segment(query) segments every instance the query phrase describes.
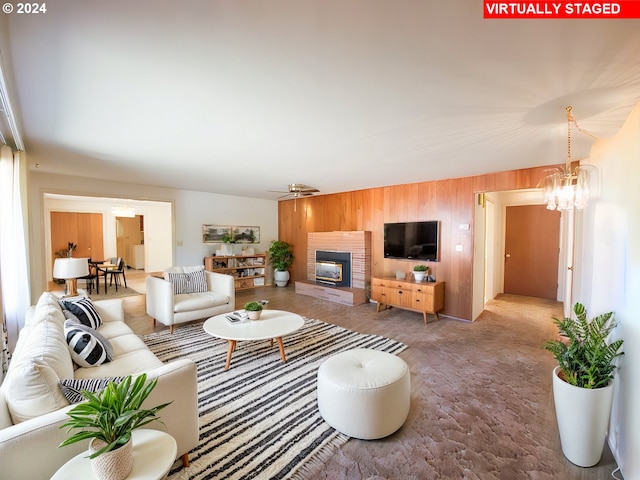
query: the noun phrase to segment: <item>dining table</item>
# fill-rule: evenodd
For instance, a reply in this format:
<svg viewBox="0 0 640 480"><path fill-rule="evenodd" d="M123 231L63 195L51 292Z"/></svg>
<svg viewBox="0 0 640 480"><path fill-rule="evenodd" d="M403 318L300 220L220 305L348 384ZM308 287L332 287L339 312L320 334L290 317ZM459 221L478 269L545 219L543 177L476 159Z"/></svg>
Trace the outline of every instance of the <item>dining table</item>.
<svg viewBox="0 0 640 480"><path fill-rule="evenodd" d="M104 276L104 293L106 294L108 289L108 285L107 280L109 270L113 269L117 267L117 265L106 261L100 262L91 262L96 268L98 277L96 283L97 287L96 290L99 294L99 278L101 275Z"/></svg>

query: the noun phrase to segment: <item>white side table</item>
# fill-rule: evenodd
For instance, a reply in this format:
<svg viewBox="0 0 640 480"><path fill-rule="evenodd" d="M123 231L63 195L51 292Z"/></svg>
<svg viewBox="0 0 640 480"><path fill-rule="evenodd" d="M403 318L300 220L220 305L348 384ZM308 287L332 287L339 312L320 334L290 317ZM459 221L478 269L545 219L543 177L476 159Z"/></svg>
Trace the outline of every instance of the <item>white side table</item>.
<svg viewBox="0 0 640 480"><path fill-rule="evenodd" d="M161 480L165 478L177 456L177 445L175 439L166 433L150 429L138 429L133 432L133 468L126 480ZM50 480L86 480L95 479L88 457L88 452L83 452L70 460L59 469Z"/></svg>

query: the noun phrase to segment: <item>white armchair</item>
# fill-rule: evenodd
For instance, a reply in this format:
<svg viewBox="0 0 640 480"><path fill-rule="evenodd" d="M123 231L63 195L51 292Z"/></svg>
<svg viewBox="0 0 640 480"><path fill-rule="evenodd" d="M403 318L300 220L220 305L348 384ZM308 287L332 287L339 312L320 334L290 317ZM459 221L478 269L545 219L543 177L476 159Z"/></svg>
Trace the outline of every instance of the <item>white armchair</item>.
<svg viewBox="0 0 640 480"><path fill-rule="evenodd" d="M182 287L176 287L176 277L178 278L200 272L205 267L173 267L164 271L164 278L150 276L146 277L146 313L151 316L154 320L170 327L170 332L173 333L174 325L195 320L207 318L216 315L233 311L235 307L235 299L234 278L228 275L212 272L204 271L208 290L192 292L190 288L183 289L185 283L178 282ZM187 291L187 293L174 293L174 291ZM170 276L174 282L169 281ZM196 288L194 290L204 290Z"/></svg>

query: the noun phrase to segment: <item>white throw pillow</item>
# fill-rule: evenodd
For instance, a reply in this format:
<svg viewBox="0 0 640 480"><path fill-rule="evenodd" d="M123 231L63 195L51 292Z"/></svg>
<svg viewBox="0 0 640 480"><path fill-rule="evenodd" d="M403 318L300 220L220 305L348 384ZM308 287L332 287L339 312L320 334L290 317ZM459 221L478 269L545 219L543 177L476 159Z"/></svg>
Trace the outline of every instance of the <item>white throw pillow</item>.
<svg viewBox="0 0 640 480"><path fill-rule="evenodd" d="M6 401L14 424L38 417L69 405L69 403L61 392L58 386L59 378L52 368L38 360L31 360L18 365L13 365L7 378Z"/></svg>
<svg viewBox="0 0 640 480"><path fill-rule="evenodd" d="M35 307L25 317L25 326L33 326L45 320L57 321L61 326L64 322L64 318L61 307L59 304L59 299L57 298L49 292L43 292L41 295Z"/></svg>

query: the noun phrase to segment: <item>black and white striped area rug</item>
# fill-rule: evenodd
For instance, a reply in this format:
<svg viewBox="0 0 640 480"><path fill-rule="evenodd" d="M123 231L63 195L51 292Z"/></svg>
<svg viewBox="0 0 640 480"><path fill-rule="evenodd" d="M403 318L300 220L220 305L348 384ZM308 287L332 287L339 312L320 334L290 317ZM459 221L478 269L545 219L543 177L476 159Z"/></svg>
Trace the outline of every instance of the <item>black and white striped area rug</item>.
<svg viewBox="0 0 640 480"><path fill-rule="evenodd" d="M185 469L177 461L169 475L169 480L222 479L276 479L303 478L306 472L311 472L349 438L324 422L317 409L316 378L319 365L328 357L338 352L356 348L370 348L397 354L405 349L406 345L384 337L362 334L314 319L305 319L305 325L297 332L283 338L288 363L281 362L277 344L271 346L269 341L253 342L239 342L228 371L224 370L228 342L211 337L203 331L201 323L180 326L170 335L168 330L141 337L151 350L164 362L184 357L192 358L198 366L198 396L200 423L200 443L190 454L190 467Z"/></svg>

